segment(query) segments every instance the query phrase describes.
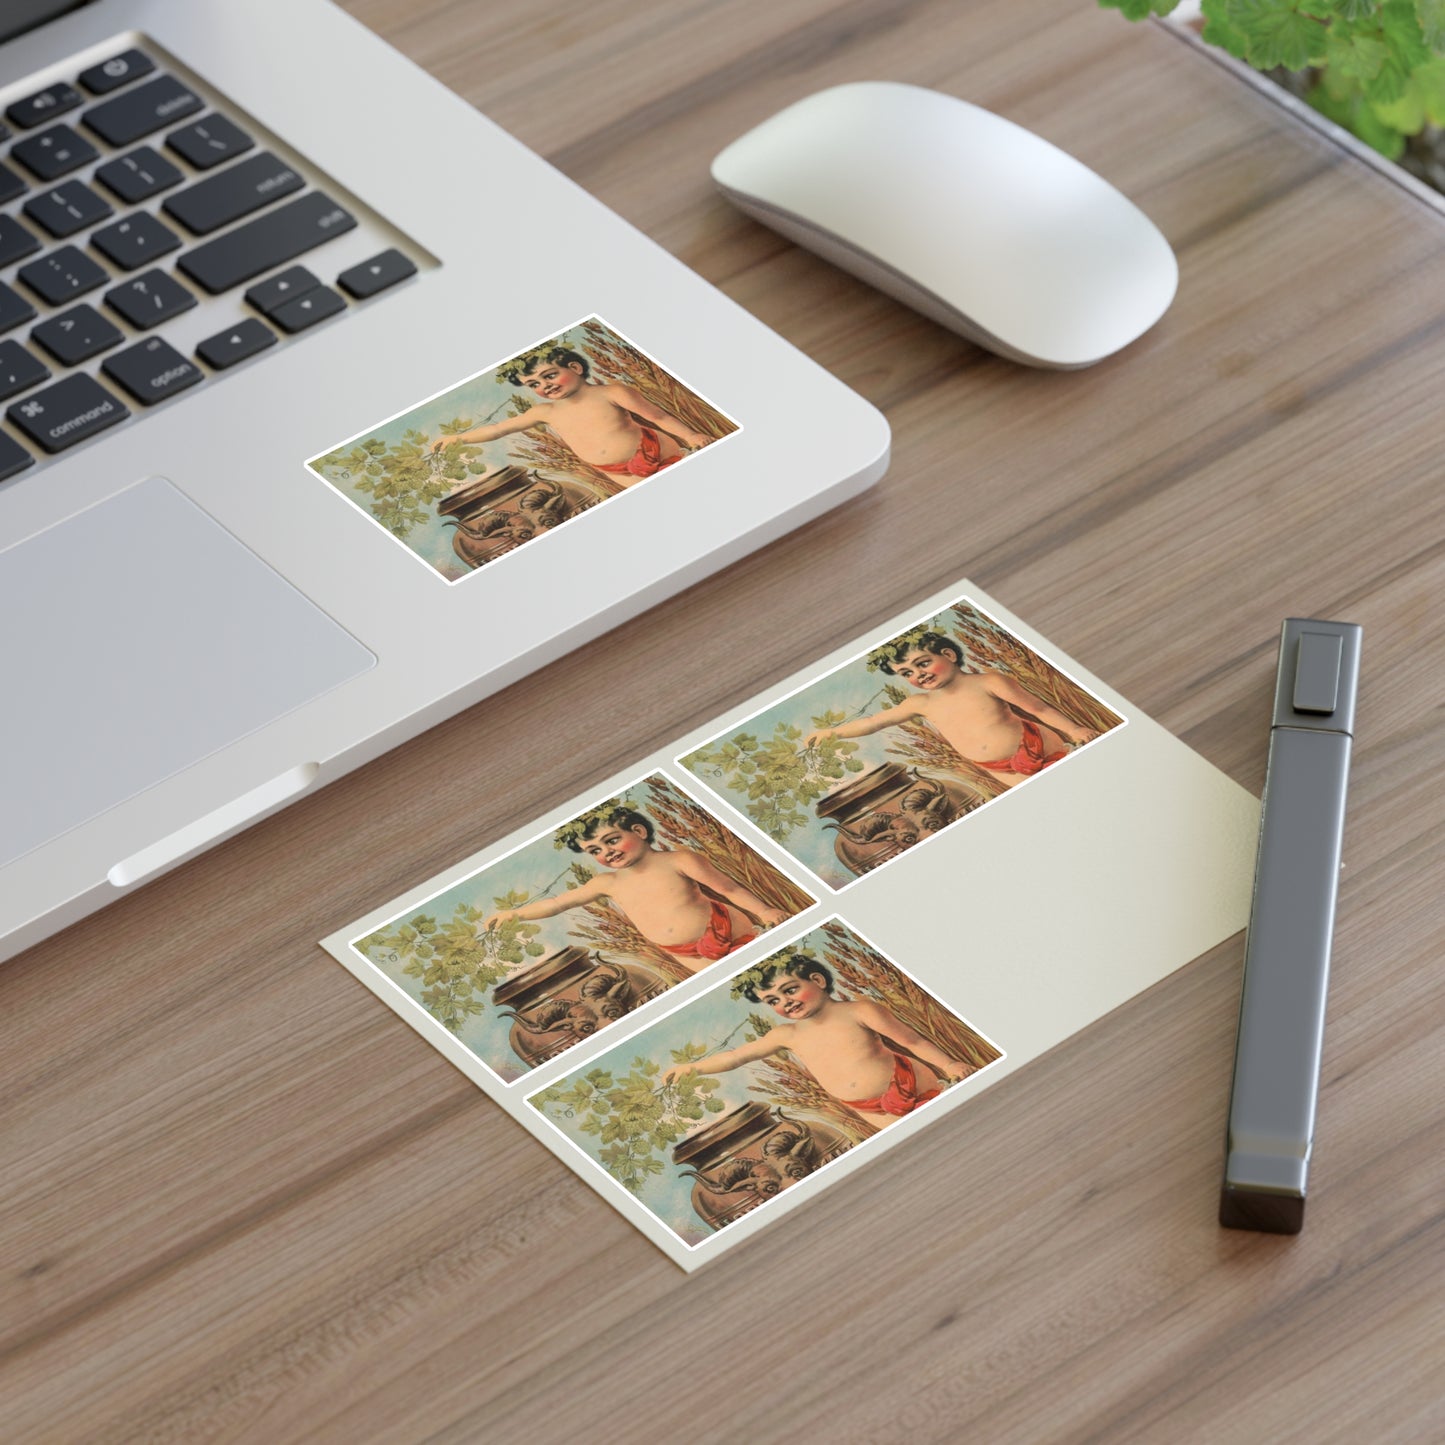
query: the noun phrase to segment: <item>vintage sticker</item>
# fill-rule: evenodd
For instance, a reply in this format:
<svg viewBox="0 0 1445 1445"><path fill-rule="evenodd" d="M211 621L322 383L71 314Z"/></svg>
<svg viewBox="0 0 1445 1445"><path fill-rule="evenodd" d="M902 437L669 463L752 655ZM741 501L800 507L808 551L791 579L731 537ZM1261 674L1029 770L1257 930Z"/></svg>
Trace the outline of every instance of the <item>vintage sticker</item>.
<svg viewBox="0 0 1445 1445"><path fill-rule="evenodd" d="M815 900L664 775L653 772L353 939L351 950L392 983L412 1008L423 1010L502 1083L510 1083L594 1036L679 983L754 943L762 933L812 906Z"/></svg>
<svg viewBox="0 0 1445 1445"><path fill-rule="evenodd" d="M698 395L623 335L594 316L482 369L460 383L380 422L307 462L309 468L448 582L452 583L655 477L667 485L692 455L740 429L737 423Z"/></svg>
<svg viewBox="0 0 1445 1445"><path fill-rule="evenodd" d="M854 658L677 758L677 763L834 890L842 889L1031 780L1104 734L1123 725L1124 719L968 599L960 598L939 612L883 637Z"/></svg>
<svg viewBox="0 0 1445 1445"><path fill-rule="evenodd" d="M1002 1051L841 919L835 916L717 983L529 1097L527 1103L613 1187L632 1196L680 1243L695 1250L781 1195L821 1187L830 1165L852 1151L865 1151L888 1128L927 1109L948 1090L1003 1058Z"/></svg>

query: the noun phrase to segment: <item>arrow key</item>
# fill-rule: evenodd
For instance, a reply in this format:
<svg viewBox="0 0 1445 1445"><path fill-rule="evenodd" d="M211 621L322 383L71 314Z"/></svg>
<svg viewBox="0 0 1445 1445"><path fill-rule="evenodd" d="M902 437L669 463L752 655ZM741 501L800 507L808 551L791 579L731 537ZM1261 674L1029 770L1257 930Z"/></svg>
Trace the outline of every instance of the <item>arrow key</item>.
<svg viewBox="0 0 1445 1445"><path fill-rule="evenodd" d="M200 342L197 347L197 356L215 370L224 370L266 349L275 343L276 337L262 322L253 318L248 318L225 330Z"/></svg>
<svg viewBox="0 0 1445 1445"><path fill-rule="evenodd" d="M366 299L415 274L417 269L414 263L401 252L393 248L342 272L338 278L338 284L355 299Z"/></svg>
<svg viewBox="0 0 1445 1445"><path fill-rule="evenodd" d="M270 313L270 319L288 333L295 333L308 328L344 310L347 304L339 294L326 287L319 287L303 295L274 308Z"/></svg>
<svg viewBox="0 0 1445 1445"><path fill-rule="evenodd" d="M320 287L320 280L303 265L294 265L271 277L248 288L245 293L245 300L264 315L270 315L283 304Z"/></svg>

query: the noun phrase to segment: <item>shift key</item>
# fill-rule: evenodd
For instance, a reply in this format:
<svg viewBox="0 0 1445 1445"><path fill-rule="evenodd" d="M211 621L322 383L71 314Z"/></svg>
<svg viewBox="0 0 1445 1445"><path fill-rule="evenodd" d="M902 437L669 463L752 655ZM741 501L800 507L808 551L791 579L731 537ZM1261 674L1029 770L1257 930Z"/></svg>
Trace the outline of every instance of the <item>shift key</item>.
<svg viewBox="0 0 1445 1445"><path fill-rule="evenodd" d="M312 191L191 250L178 258L178 268L212 294L220 293L296 257L332 238L355 228L357 222L351 214L322 193Z"/></svg>
<svg viewBox="0 0 1445 1445"><path fill-rule="evenodd" d="M163 209L197 235L204 235L241 218L303 187L303 179L291 167L268 151L247 159L170 196L164 203Z"/></svg>

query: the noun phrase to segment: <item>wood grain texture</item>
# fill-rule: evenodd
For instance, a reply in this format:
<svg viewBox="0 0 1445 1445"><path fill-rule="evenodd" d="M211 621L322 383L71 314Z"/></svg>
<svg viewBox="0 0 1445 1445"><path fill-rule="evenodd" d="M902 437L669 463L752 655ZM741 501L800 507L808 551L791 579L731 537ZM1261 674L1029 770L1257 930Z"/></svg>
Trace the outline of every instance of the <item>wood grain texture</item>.
<svg viewBox="0 0 1445 1445"><path fill-rule="evenodd" d="M1163 34L1065 0L599 1L561 12L424 0L348 0L347 9L885 410L895 430L894 466L874 491L569 660L575 706L558 713L551 679L524 681L0 969L0 1433L8 1441L1136 1441L1445 1439L1440 1377L1445 1243L1441 809L1445 221ZM1214 1222L1243 940L1217 949L695 1276L685 1277L316 947L316 939L958 576L967 574L1247 787L1260 789L1277 628L1284 614L1339 616L1365 625L1365 667L1308 1226L1295 1240L1222 1232ZM986 355L751 223L712 192L706 163L720 146L791 99L832 82L881 76L935 86L983 104L1065 146L1143 205L1179 251L1180 296L1161 326L1119 357L1079 374L1032 373ZM661 648L670 687L640 705L625 660ZM480 764L496 738L509 739L506 788Z"/></svg>

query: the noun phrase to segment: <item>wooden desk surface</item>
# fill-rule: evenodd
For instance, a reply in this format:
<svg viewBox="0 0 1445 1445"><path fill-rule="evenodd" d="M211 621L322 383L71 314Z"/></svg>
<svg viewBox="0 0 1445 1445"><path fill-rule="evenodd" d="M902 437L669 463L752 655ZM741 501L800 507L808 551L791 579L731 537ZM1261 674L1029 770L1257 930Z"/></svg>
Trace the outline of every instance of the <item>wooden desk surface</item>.
<svg viewBox="0 0 1445 1445"><path fill-rule="evenodd" d="M11 1440L515 1441L1398 1440L1445 1438L1442 1386L1442 840L1441 397L1445 392L1445 221L1166 36L1075 0L595 2L563 11L414 0L348 0L348 9L876 403L895 427L894 466L876 491L608 637L567 663L588 713L551 711L552 680L524 682L0 969L0 1434ZM685 1277L315 945L323 934L959 575L971 576L1247 787L1260 789L1277 627L1286 613L1344 617L1366 627L1365 672L1308 1227L1294 1240L1220 1231L1214 1221L1243 940L1224 945L697 1275ZM721 145L791 99L833 82L883 76L936 86L984 104L1065 146L1139 201L1177 248L1183 272L1177 303L1156 331L1119 357L1080 374L1032 373L982 353L744 219L711 190L706 162ZM642 700L612 669L644 648L668 657L669 687ZM1016 907L1047 907L1036 882L1049 856L1020 861ZM464 761L511 739L505 790Z"/></svg>

